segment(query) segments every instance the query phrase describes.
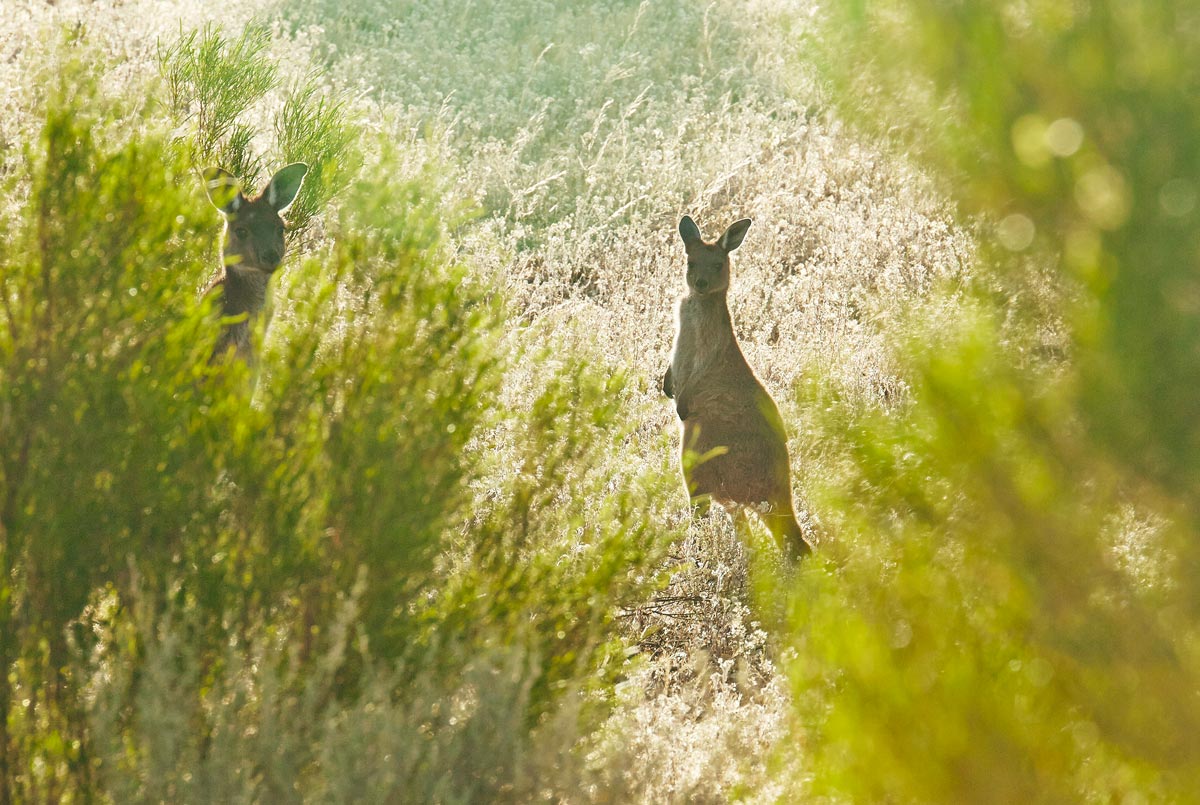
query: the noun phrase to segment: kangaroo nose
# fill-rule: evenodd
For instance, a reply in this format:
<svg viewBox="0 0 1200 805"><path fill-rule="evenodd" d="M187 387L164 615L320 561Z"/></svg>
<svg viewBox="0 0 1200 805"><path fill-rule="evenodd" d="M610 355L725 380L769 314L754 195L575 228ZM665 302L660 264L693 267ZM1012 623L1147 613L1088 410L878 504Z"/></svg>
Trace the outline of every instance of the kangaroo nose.
<svg viewBox="0 0 1200 805"><path fill-rule="evenodd" d="M695 286L698 290L702 292L706 291L709 285L708 280L704 279L697 279L695 282Z"/></svg>

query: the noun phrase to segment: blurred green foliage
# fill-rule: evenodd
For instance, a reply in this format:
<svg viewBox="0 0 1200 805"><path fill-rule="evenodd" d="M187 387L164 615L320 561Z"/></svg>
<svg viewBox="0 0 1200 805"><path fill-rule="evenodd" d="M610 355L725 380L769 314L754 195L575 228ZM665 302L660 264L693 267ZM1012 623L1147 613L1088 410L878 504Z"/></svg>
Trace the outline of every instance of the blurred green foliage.
<svg viewBox="0 0 1200 805"><path fill-rule="evenodd" d="M847 108L941 171L967 213L996 223L982 250L974 297L953 328L927 326L916 309L897 355L912 389L908 400L885 408L839 399L816 382L806 395L814 410L826 412L817 433L851 458L842 475L826 478L820 516L837 539L829 565L808 569L789 618L798 655L790 670L817 791L860 801L1194 801L1200 788L1199 621L1195 524L1200 513L1200 427L1195 400L1200 374L1200 311L1192 303L1200 279L1195 181L1200 172L1200 118L1196 113L1200 20L1190 4L1138 2L911 2L850 3L833 8L823 52ZM1062 304L1072 338L1071 355L1031 353L1029 304Z"/></svg>
<svg viewBox="0 0 1200 805"><path fill-rule="evenodd" d="M16 220L6 222L6 248L3 253L3 323L0 339L0 443L4 444L2 472L0 627L4 669L20 659L28 670L28 710L55 706L68 688L65 631L96 587L125 577L128 557L141 556L157 579L177 560L190 527L215 513L198 478L215 478L219 468L200 440L213 432L205 408L224 411L231 406L206 395L230 388L221 378L203 386L203 349L213 340L206 309L191 298L206 249L193 233L211 225L208 214L194 205L186 169L158 141L102 143L106 134L86 81L77 68L50 94L42 136L27 155L29 200ZM12 738L5 735L6 779L13 780ZM10 720L17 709L14 696L1 695ZM6 672L0 686L9 695L12 682ZM146 163L161 165L161 170L144 171Z"/></svg>
<svg viewBox="0 0 1200 805"><path fill-rule="evenodd" d="M1197 177L1200 173L1200 119L1193 99L1200 84L1200 20L1193 4L1174 2L1105 2L1081 4L1050 0L1032 0L1015 4L973 2L853 3L836 17L849 35L838 39L843 65L870 65L875 69L841 73L848 97L870 96L859 109L910 133L916 151L947 169L965 206L1010 222L1000 229L1000 242L1015 250L1043 246L1052 251L1066 276L1085 285L1089 302L1073 312L1080 367L1080 402L1089 424L1120 460L1196 503L1200 480L1200 427L1192 391L1200 384L1200 299Z"/></svg>

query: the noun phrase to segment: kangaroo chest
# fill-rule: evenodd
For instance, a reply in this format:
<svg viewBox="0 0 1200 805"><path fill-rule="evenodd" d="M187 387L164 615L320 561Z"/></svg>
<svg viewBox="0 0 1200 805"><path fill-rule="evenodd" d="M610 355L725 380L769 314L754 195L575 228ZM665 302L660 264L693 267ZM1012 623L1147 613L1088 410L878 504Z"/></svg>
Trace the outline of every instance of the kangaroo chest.
<svg viewBox="0 0 1200 805"><path fill-rule="evenodd" d="M721 377L733 378L744 373L747 367L736 342L729 313L723 297L690 295L683 298L679 303L676 341L671 364L671 370L677 396L691 396L698 387Z"/></svg>
<svg viewBox="0 0 1200 805"><path fill-rule="evenodd" d="M269 276L263 272L252 270L241 270L235 267L227 267L225 276L221 282L223 288L222 311L225 316L247 314L252 317L264 307Z"/></svg>
<svg viewBox="0 0 1200 805"><path fill-rule="evenodd" d="M250 270L240 270L235 267L227 267L224 276L209 289L221 288L221 312L224 317L245 316L242 320L225 326L217 341L213 356L224 354L230 347L234 347L239 357L249 362L253 360L251 340L251 322L265 305L269 275L262 272Z"/></svg>

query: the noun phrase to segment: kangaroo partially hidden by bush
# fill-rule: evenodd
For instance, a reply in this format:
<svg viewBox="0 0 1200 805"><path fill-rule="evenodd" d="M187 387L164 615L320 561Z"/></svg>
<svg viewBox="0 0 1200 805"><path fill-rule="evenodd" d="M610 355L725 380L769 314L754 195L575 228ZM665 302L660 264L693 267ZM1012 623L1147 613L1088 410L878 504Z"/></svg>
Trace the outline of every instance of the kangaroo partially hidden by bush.
<svg viewBox="0 0 1200 805"><path fill-rule="evenodd" d="M269 279L281 263L284 251L284 223L280 215L296 198L308 169L304 163L291 163L277 172L261 195L252 199L245 196L237 179L222 168L210 168L204 171L205 186L209 199L223 213L225 224L221 253L222 269L205 290L206 295L221 289L221 314L225 318L241 317L238 321L226 325L218 338L212 357L214 361L225 357L231 352L248 363L253 361L251 331L252 321L265 305Z"/></svg>
<svg viewBox="0 0 1200 805"><path fill-rule="evenodd" d="M663 393L674 399L682 427L683 475L694 505L703 509L711 499L727 506L755 508L783 550L798 559L812 551L796 519L791 492L790 467L784 425L776 404L750 368L737 343L727 302L730 279L730 253L740 245L752 221L744 218L731 225L715 243L705 242L693 218L685 216L678 227L687 253L687 294L679 301L676 339L670 365L663 378Z"/></svg>

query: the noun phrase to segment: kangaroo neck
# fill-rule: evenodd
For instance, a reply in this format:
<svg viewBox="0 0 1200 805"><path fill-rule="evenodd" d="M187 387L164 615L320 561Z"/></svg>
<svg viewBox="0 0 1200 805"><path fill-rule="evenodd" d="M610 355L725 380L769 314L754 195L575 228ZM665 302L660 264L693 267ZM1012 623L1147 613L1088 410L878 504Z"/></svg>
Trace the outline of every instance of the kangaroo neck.
<svg viewBox="0 0 1200 805"><path fill-rule="evenodd" d="M707 351L713 354L731 349L738 350L727 301L727 290L702 294L690 291L685 300L694 313L693 327L696 332L705 334L703 341L706 342Z"/></svg>

